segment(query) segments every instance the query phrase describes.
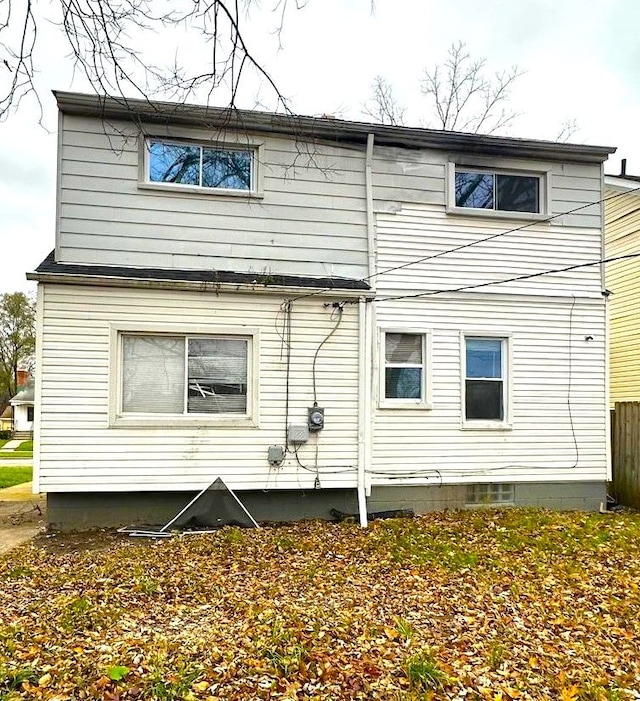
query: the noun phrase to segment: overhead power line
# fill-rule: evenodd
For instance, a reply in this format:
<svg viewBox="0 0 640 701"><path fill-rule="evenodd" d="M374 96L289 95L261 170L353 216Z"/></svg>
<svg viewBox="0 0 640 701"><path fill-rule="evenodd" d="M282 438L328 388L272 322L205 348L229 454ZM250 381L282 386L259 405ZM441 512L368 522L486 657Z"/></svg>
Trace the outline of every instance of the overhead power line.
<svg viewBox="0 0 640 701"><path fill-rule="evenodd" d="M640 186L608 196L544 218L531 221L510 229L498 232L489 236L436 253L413 260L372 274L360 279L365 282L374 278L424 262L466 249L531 227L552 221L561 217L581 211L595 205L602 204L620 197L640 191ZM322 294L331 290L331 288L325 288L295 297L292 302ZM500 284L498 283L486 283L490 284Z"/></svg>
<svg viewBox="0 0 640 701"><path fill-rule="evenodd" d="M592 206L606 202L631 193L639 191L640 186L608 197L604 197L599 200L587 203L566 211L540 219L533 220L517 227L496 233L489 236L436 253L413 260L403 264L386 269L363 278L363 281L367 281L372 278L387 274L391 272L406 268L416 264L434 259L499 238L506 235L520 231L533 226L552 221L560 217L575 213Z"/></svg>
<svg viewBox="0 0 640 701"><path fill-rule="evenodd" d="M479 283L457 287L457 288L433 290L425 292L414 293L376 298L367 301L371 302L378 301L386 301L417 298L442 294L466 291L530 279L552 274L560 273L622 260L640 258L640 252L608 258L604 258L586 263L575 264L561 268L551 269L534 273L517 276L501 280Z"/></svg>

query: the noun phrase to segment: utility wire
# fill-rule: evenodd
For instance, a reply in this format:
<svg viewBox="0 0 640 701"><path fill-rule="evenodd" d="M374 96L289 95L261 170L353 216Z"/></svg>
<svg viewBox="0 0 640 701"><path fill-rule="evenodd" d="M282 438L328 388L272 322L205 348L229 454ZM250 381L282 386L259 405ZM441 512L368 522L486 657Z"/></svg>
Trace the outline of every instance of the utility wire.
<svg viewBox="0 0 640 701"><path fill-rule="evenodd" d="M424 262L466 249L534 226L552 221L561 217L575 213L592 206L600 204L640 191L640 186L611 195L541 219L536 219L516 227L464 244L433 254L416 259L403 264L386 269L361 278L361 282L366 282L374 278ZM324 288L291 299L295 301L311 297L331 291L333 288Z"/></svg>
<svg viewBox="0 0 640 701"><path fill-rule="evenodd" d="M423 262L441 257L503 236L520 231L535 225L552 221L560 217L578 212L589 207L609 201L621 196L639 191L640 187L625 191L611 196L600 199L554 215L528 222L520 226L488 236L466 244L462 244L453 248L413 260L407 263L392 267L371 275L363 279L365 282L373 277L379 276Z"/></svg>
<svg viewBox="0 0 640 701"><path fill-rule="evenodd" d="M389 301L416 298L431 296L442 294L459 292L525 280L540 277L546 275L560 273L612 262L630 259L640 258L640 252L639 252L584 263L517 276L501 280L473 284L462 286L457 288L433 290L431 291L384 297L368 300L367 302Z"/></svg>

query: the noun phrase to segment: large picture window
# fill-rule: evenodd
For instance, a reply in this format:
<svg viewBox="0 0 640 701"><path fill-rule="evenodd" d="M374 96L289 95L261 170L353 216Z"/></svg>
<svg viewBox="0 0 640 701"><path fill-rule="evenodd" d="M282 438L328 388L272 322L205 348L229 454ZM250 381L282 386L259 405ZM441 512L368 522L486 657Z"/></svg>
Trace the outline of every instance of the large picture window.
<svg viewBox="0 0 640 701"><path fill-rule="evenodd" d="M469 421L479 420L505 422L507 409L506 402L506 339L499 338L465 337L465 398L464 405L465 419Z"/></svg>
<svg viewBox="0 0 640 701"><path fill-rule="evenodd" d="M231 148L214 145L210 146L152 139L146 142L147 156L147 178L150 183L169 184L204 188L217 190L254 191L254 153L253 149Z"/></svg>
<svg viewBox="0 0 640 701"><path fill-rule="evenodd" d="M251 337L153 335L149 334L122 334L122 403L121 410L123 414L241 414L246 415L248 411L249 361Z"/></svg>

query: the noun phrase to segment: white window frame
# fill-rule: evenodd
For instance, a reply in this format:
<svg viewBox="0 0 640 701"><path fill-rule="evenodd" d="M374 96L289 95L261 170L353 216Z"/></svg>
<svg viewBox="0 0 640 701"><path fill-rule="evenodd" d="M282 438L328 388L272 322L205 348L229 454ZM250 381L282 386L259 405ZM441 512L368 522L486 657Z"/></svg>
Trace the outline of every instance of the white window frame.
<svg viewBox="0 0 640 701"><path fill-rule="evenodd" d="M495 218L499 219L544 220L548 218L551 212L551 167L544 165L537 167L523 161L511 160L501 160L497 165L495 160L475 158L471 161L467 158L461 158L447 162L446 209L447 213L475 217ZM529 177L535 177L539 179L539 212L522 212L506 210L465 207L456 206L455 180L456 170L482 173L490 175L511 175Z"/></svg>
<svg viewBox="0 0 640 701"><path fill-rule="evenodd" d="M148 135L140 140L139 169L138 188L143 189L161 191L169 191L198 194L210 197L221 197L262 198L264 194L262 169L261 165L264 161L264 144L256 141L239 140L211 141L198 139L158 135ZM251 187L247 190L242 190L230 188L211 188L199 185L165 182L150 181L150 142L160 142L169 144L199 147L203 149L238 151L248 151L252 154L251 163Z"/></svg>
<svg viewBox="0 0 640 701"><path fill-rule="evenodd" d="M460 380L461 404L460 408L461 424L461 429L466 430L496 431L508 431L513 429L513 383L512 334L492 331L461 331L460 336L461 375ZM467 378L466 357L466 339L502 340L502 350L501 355L502 371L504 419L466 419L466 382Z"/></svg>
<svg viewBox="0 0 640 701"><path fill-rule="evenodd" d="M378 330L379 356L379 369L378 404L379 408L398 409L413 409L428 410L432 409L432 332L427 330L412 328L383 327ZM385 381L386 375L386 333L418 335L422 337L422 350L423 364L421 395L421 399L403 398L387 398Z"/></svg>
<svg viewBox="0 0 640 701"><path fill-rule="evenodd" d="M259 362L260 332L256 328L166 324L137 324L119 323L110 325L109 382L109 426L114 427L155 428L159 427L174 428L207 426L216 427L259 427ZM206 414L188 413L179 414L159 413L135 413L122 411L123 393L123 355L122 338L126 335L169 336L214 338L219 337L248 339L247 374L247 413Z"/></svg>

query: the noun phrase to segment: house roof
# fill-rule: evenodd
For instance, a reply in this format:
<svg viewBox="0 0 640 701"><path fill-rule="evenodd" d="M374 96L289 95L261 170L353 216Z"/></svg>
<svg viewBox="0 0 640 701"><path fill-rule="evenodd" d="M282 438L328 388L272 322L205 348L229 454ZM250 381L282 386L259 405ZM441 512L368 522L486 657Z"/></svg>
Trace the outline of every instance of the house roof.
<svg viewBox="0 0 640 701"><path fill-rule="evenodd" d="M8 420L12 419L13 415L12 409L10 405L8 405L0 415L0 419Z"/></svg>
<svg viewBox="0 0 640 701"><path fill-rule="evenodd" d="M627 190L634 190L640 188L640 176L630 175L626 174L622 175L609 175L605 174L605 185L615 187Z"/></svg>
<svg viewBox="0 0 640 701"><path fill-rule="evenodd" d="M35 399L35 388L33 382L28 384L13 397L10 402L11 405L27 403L34 403Z"/></svg>
<svg viewBox="0 0 640 701"><path fill-rule="evenodd" d="M38 267L35 272L26 274L28 279L43 282L110 285L121 286L127 282L132 286L138 286L171 287L189 287L203 291L216 291L220 288L230 288L237 290L239 285L254 291L260 290L269 291L285 288L307 288L327 290L366 292L372 289L364 280L345 278L317 278L288 275L257 274L226 271L187 269L141 268L115 266L59 263L55 261L55 251L52 251Z"/></svg>
<svg viewBox="0 0 640 701"><path fill-rule="evenodd" d="M373 134L378 145L417 149L428 148L485 155L526 157L554 160L601 163L614 151L616 147L560 143L556 142L408 127L391 126L323 117L313 117L165 102L54 91L59 108L63 113L107 119L121 119L141 123L184 125L287 135L302 139L319 139L341 143L366 144L368 135Z"/></svg>

